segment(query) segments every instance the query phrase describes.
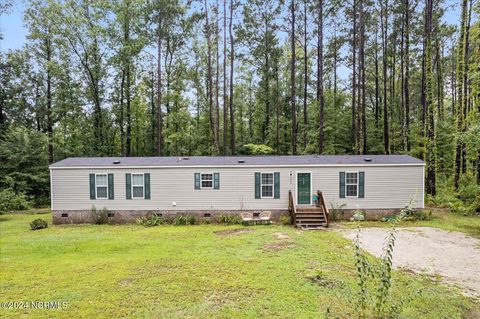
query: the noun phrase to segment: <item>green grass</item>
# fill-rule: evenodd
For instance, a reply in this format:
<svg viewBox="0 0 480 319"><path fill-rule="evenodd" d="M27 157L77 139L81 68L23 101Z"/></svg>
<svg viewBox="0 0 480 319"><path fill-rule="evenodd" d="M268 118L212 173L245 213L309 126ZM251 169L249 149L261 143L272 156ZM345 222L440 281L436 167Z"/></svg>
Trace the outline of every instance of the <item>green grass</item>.
<svg viewBox="0 0 480 319"><path fill-rule="evenodd" d="M322 318L328 308L339 318L352 318L354 314L352 306L356 281L351 243L335 231L298 231L288 226L253 226L253 231L222 236L214 232L246 227L210 225L190 226L163 226L148 228L135 225L76 225L54 226L39 231L30 231L28 223L38 217L51 220L50 215L15 214L0 216L0 301L55 300L69 302L66 309L41 310L35 309L0 309L0 317L7 318L132 318ZM433 279L404 272L395 272L393 294L397 300L407 297L414 298L405 305L403 313L404 318L474 318L479 309L474 301L465 297L455 288L439 284ZM323 279L320 284L312 282L307 278L313 271L322 270ZM276 232L288 235L291 239L277 239ZM415 294L420 289L424 290L422 294Z"/></svg>
<svg viewBox="0 0 480 319"><path fill-rule="evenodd" d="M439 228L448 231L453 231L462 232L473 237L480 238L480 216L466 216L449 213L446 209L427 208L426 210L432 211L432 219L427 221L403 221L398 223L398 227L421 227L423 226ZM362 227L390 227L390 223L377 221L367 221L361 223ZM349 222L343 222L339 225L349 228L356 227L357 224Z"/></svg>

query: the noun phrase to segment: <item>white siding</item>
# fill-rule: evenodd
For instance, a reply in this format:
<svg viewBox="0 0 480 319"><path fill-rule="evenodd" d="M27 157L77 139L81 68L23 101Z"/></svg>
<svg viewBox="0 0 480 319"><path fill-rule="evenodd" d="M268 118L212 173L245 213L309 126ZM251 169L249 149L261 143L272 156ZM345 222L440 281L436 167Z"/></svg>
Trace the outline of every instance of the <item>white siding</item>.
<svg viewBox="0 0 480 319"><path fill-rule="evenodd" d="M101 169L51 169L52 199L52 210L90 210L94 204L98 208L105 207L110 210L211 210L288 209L288 192L291 188L295 195L296 172L312 172L312 191L321 190L324 194L328 206L345 204L344 209L379 209L402 208L415 196L415 207L423 207L423 166L394 166L342 167L289 167L270 168L248 167L222 168L155 168L133 169L123 168ZM280 172L280 199L254 199L254 172ZM365 198L339 198L339 171L365 171ZM125 173L138 173L151 173L151 200L138 199L126 200ZM115 200L100 199L90 200L89 193L89 173L114 173ZM220 190L194 190L194 172L220 172Z"/></svg>

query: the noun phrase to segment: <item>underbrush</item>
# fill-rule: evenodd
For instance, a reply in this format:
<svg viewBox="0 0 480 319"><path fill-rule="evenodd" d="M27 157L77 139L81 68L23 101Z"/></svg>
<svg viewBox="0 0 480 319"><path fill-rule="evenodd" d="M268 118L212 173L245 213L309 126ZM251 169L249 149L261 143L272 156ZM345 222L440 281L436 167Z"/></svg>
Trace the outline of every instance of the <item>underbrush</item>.
<svg viewBox="0 0 480 319"><path fill-rule="evenodd" d="M18 210L28 210L31 206L29 199L25 194L21 193L16 193L10 189L5 189L0 192L0 213L7 213Z"/></svg>
<svg viewBox="0 0 480 319"><path fill-rule="evenodd" d="M444 186L440 185L438 188L438 192L435 197L427 196L427 205L449 208L451 212L464 215L480 215L480 188L476 183L475 177L472 173L467 173L460 178L459 183L458 191L456 191L451 187ZM453 183L443 183L450 185Z"/></svg>
<svg viewBox="0 0 480 319"><path fill-rule="evenodd" d="M226 225L233 225L242 224L242 219L238 216L234 214L222 214L215 218L206 217L202 219L196 217L192 215L183 215L172 217L165 217L158 213L154 213L154 214L136 219L136 223L145 227L150 227L164 225L168 224L178 226L186 225L207 224L213 224L211 223Z"/></svg>

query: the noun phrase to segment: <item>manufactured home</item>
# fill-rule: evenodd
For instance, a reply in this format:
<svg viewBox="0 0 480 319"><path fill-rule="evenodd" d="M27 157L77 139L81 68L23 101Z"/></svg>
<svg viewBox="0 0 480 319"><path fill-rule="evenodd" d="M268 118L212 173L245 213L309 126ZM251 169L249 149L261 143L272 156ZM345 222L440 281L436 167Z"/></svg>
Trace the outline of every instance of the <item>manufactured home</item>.
<svg viewBox="0 0 480 319"><path fill-rule="evenodd" d="M315 208L320 193L325 207L342 209L348 212L359 209L372 214L392 213L404 207L413 199L414 208L424 208L424 161L405 155L307 155L299 156L164 157L121 157L69 158L50 165L51 185L51 206L54 224L93 222L92 208L101 209L106 208L111 222L134 222L136 218L154 213L169 217L182 214L213 218L221 214L239 214L243 212L259 213L265 211L271 212L273 219L289 212L289 208L306 209Z"/></svg>

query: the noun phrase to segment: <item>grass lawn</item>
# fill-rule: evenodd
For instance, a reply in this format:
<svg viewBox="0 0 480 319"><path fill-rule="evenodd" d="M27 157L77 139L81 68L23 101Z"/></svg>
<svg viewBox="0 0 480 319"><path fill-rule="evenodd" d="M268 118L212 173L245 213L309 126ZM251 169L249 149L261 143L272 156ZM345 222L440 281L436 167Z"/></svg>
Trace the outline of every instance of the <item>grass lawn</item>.
<svg viewBox="0 0 480 319"><path fill-rule="evenodd" d="M135 225L79 225L51 226L47 229L30 232L28 222L39 217L51 220L50 215L16 214L0 216L0 301L68 301L66 309L0 309L0 317L7 318L125 318L129 317L152 318L322 318L329 307L334 315L343 318L354 318L352 303L356 281L351 243L335 231L298 231L288 226L222 226L216 225L143 227ZM442 285L431 278L413 275L407 272L395 272L393 293L397 301L409 297L402 314L406 318L476 318L479 313L478 304L464 296L455 288ZM322 270L322 280L313 283L309 278L314 270ZM225 232L240 228L245 231L229 234Z"/></svg>

